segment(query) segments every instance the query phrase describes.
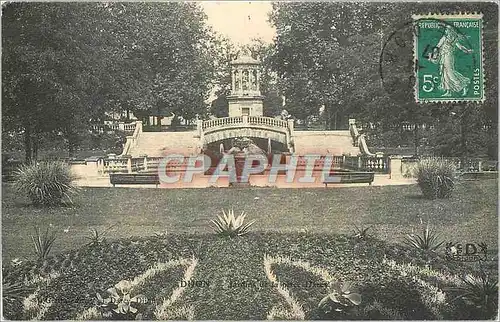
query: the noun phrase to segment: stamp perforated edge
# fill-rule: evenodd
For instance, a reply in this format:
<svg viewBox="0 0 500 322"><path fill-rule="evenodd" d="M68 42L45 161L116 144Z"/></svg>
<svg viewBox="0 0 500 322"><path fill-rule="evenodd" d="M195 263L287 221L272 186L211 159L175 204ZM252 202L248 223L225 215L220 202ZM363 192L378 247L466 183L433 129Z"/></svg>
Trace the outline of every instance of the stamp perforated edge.
<svg viewBox="0 0 500 322"><path fill-rule="evenodd" d="M441 103L459 103L464 102L480 104L485 102L486 98L486 82L484 70L484 38L483 34L484 26L483 14L479 12L469 13L460 13L446 14L438 13L416 14L412 15L413 22L423 19L429 18L438 19L442 18L451 19L467 18L476 19L481 19L480 39L481 49L481 58L480 56L483 91L482 99L464 99L456 100L458 99L440 100L418 100L418 72L416 68L414 69L415 76L414 95L416 104ZM417 34L414 32L413 57L413 61L416 65L417 58L417 54L416 50L417 46Z"/></svg>

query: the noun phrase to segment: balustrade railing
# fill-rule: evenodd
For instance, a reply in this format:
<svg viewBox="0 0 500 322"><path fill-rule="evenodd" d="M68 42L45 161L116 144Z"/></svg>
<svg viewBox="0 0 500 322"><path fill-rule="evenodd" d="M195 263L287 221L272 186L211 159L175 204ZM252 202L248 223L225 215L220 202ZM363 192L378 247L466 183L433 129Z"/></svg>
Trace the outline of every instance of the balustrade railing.
<svg viewBox="0 0 500 322"><path fill-rule="evenodd" d="M110 173L126 173L157 172L163 157L119 157L98 158L97 163L98 171L99 175L107 175ZM371 171L376 173L387 174L391 171L389 157L385 156L332 156L333 160L330 169L346 169L358 171ZM455 163L459 172L466 173L475 172L479 173L483 172L498 172L498 161L491 160L450 158L441 158ZM417 164L422 159L414 158L403 158L401 166L403 175L407 177L414 177ZM165 170L173 172L179 171L181 172L186 170L187 160L181 161L171 160L165 166ZM313 171L324 171L325 162L326 160L324 156L314 161ZM296 167L297 170L305 170L309 160L301 155L297 160ZM270 167L272 158L270 157L268 167Z"/></svg>
<svg viewBox="0 0 500 322"><path fill-rule="evenodd" d="M498 161L494 160L486 160L470 158L448 157L424 157L420 158L402 158L403 167L409 167L416 166L419 161L429 159L431 158L443 160L451 162L455 165L458 171L463 172L487 172L498 171Z"/></svg>
<svg viewBox="0 0 500 322"><path fill-rule="evenodd" d="M239 116L235 117L227 117L210 120L202 121L202 129L207 129L215 127L250 124L255 125L264 125L271 126L275 127L288 128L288 122L283 120L272 118L260 116Z"/></svg>
<svg viewBox="0 0 500 322"><path fill-rule="evenodd" d="M129 131L132 132L134 131L136 127L136 123L135 122L131 122L133 123L125 124L123 125L124 131L129 132Z"/></svg>
<svg viewBox="0 0 500 322"><path fill-rule="evenodd" d="M127 162L128 162L127 158L114 158L112 159L107 158L103 159L103 165L102 170L103 174L116 173L127 173L128 171L127 166Z"/></svg>
<svg viewBox="0 0 500 322"><path fill-rule="evenodd" d="M389 173L389 158L387 157L363 157L362 160L362 168L363 168L370 171L382 173Z"/></svg>
<svg viewBox="0 0 500 322"><path fill-rule="evenodd" d="M248 124L267 125L277 127L287 128L289 126L288 125L287 121L274 118L265 117L257 116L248 116Z"/></svg>
<svg viewBox="0 0 500 322"><path fill-rule="evenodd" d="M134 131L132 135L131 136L127 136L127 140L124 146L123 150L122 155L126 155L129 154L131 148L135 147L137 144L139 137L142 132L143 128L142 125L142 121L136 121L134 127Z"/></svg>
<svg viewBox="0 0 500 322"><path fill-rule="evenodd" d="M134 132L136 128L136 122L127 123L121 122L115 122L113 123L101 125L92 125L91 128L92 131L98 133L103 133L106 131L119 131L130 132Z"/></svg>
<svg viewBox="0 0 500 322"><path fill-rule="evenodd" d="M386 174L390 172L389 164L390 164L388 156L360 156L354 157L350 156L346 156L344 160L343 167L354 170L370 171L380 173Z"/></svg>

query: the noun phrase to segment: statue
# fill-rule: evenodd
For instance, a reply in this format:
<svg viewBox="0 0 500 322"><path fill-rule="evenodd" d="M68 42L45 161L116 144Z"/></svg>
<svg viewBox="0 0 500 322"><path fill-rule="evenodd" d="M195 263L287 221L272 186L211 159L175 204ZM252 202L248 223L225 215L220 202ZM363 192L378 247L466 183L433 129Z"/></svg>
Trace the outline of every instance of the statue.
<svg viewBox="0 0 500 322"><path fill-rule="evenodd" d="M241 88L245 91L246 90L248 90L248 70L243 70L243 78L242 83L243 87Z"/></svg>
<svg viewBox="0 0 500 322"><path fill-rule="evenodd" d="M257 87L258 81L258 75L257 70L253 70L252 73L253 76L252 89L257 91L258 89L258 85Z"/></svg>
<svg viewBox="0 0 500 322"><path fill-rule="evenodd" d="M240 86L241 80L240 80L238 71L234 71L235 84L235 88L233 90L235 91L239 91L240 90Z"/></svg>
<svg viewBox="0 0 500 322"><path fill-rule="evenodd" d="M249 77L248 81L249 85L248 86L249 90L254 90L254 76L253 71L249 70L251 71L247 71L249 72Z"/></svg>

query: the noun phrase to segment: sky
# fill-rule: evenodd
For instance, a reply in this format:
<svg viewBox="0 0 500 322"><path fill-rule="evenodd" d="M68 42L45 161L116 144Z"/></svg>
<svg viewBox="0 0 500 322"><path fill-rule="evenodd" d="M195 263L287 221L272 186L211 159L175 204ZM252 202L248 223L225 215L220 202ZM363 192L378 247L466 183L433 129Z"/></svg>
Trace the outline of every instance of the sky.
<svg viewBox="0 0 500 322"><path fill-rule="evenodd" d="M211 1L201 2L201 5L204 9L208 17L208 23L218 32L226 36L236 44L246 44L250 43L252 38L260 38L267 43L271 43L275 34L275 30L268 21L268 14L271 10L271 2L265 1L232 1Z"/></svg>

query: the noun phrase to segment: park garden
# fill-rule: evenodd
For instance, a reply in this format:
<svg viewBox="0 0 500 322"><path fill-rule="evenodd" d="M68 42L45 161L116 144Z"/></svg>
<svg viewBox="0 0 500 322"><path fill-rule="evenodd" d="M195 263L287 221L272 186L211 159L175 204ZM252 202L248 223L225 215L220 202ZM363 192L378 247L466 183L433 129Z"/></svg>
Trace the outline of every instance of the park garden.
<svg viewBox="0 0 500 322"><path fill-rule="evenodd" d="M424 172L419 179L419 185L317 189L229 188L185 189L77 188L71 187L68 168L61 164L61 168L44 169L43 173L55 172L59 182L43 179L33 191L21 180L3 185L3 286L4 316L13 319L334 319L489 319L495 316L497 308L497 210L497 180L464 181L443 175L441 188L430 185ZM465 263L452 254L453 248L466 243L477 245L477 260ZM478 247L484 244L486 248L483 254ZM66 193L71 195L71 203L65 197Z"/></svg>
<svg viewBox="0 0 500 322"><path fill-rule="evenodd" d="M498 318L498 257L497 8L494 4L467 4L273 3L268 17L277 34L272 44L258 39L240 47L212 29L201 6L196 3L95 3L6 3L2 5L2 315L9 320L450 320ZM262 62L260 85L264 117L287 119L303 131L345 131L349 119L358 119L364 144L388 158L394 155L407 155L413 161L412 184L358 185L312 188L237 187L188 189L97 187L78 185L70 164L120 153L129 136L128 122L142 122L145 132L178 132L193 130L195 123L227 117L231 85L231 63L243 49ZM460 101L419 104L414 100L413 68L412 33L404 28L415 12L484 12L485 101L475 103ZM167 126L161 122L167 116L173 120Z"/></svg>

